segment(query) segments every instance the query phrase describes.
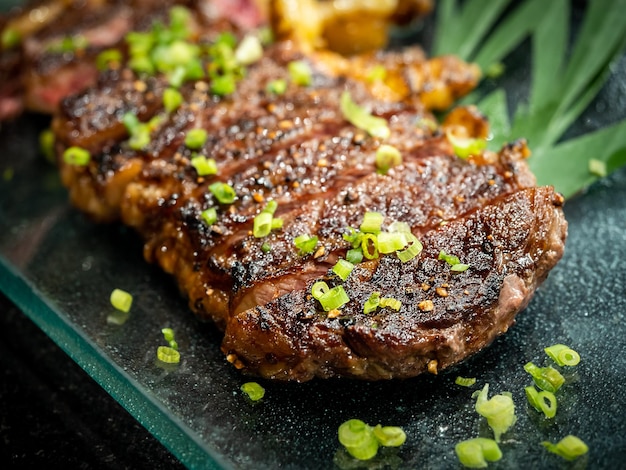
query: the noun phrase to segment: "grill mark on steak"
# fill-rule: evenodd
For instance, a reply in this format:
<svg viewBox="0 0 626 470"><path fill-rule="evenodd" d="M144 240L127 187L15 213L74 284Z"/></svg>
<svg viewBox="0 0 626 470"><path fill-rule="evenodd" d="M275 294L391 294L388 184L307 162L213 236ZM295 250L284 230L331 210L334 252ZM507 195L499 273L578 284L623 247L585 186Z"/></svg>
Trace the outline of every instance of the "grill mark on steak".
<svg viewBox="0 0 626 470"><path fill-rule="evenodd" d="M427 232L422 238L425 248L421 256L404 265L391 256L357 266L356 271L344 284L351 300L342 310L342 317L330 319L317 311L307 289L295 290L266 304L232 316L226 326L223 350L238 366L266 377L304 381L312 378L342 375L370 379L413 376L426 370L429 362L435 360L438 368L445 368L484 347L511 326L516 312L525 307L537 285L541 283L562 251L566 228L560 208L563 200L550 188L530 188L502 197L464 217ZM373 290L402 301L403 307L399 313L385 308L370 315L362 314L362 305ZM451 273L447 264L436 259L441 248L460 257L472 267L465 273ZM496 247L490 255L482 251L482 240L491 236ZM435 308L427 313L417 306L424 300L432 301ZM447 297L437 295L434 287L446 285ZM423 284L432 285L424 291ZM531 264L521 263L526 258Z"/></svg>

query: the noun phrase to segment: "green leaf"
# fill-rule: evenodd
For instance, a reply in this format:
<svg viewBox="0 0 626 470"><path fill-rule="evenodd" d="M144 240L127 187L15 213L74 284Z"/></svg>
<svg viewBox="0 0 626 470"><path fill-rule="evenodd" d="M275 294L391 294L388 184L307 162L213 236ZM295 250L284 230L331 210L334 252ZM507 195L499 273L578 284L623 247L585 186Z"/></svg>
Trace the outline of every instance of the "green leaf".
<svg viewBox="0 0 626 470"><path fill-rule="evenodd" d="M510 127L508 107L506 98L506 94L503 89L497 89L483 98L477 105L480 111L489 118L490 129L492 137L488 144L490 149L495 151L500 149L506 140L506 137L510 135Z"/></svg>
<svg viewBox="0 0 626 470"><path fill-rule="evenodd" d="M530 166L537 177L538 185L552 185L567 198L573 195L586 186L597 180L598 176L591 174L588 168L589 160L594 159L605 162L609 173L626 164L626 119L614 125L567 141L540 154L534 155L529 161Z"/></svg>

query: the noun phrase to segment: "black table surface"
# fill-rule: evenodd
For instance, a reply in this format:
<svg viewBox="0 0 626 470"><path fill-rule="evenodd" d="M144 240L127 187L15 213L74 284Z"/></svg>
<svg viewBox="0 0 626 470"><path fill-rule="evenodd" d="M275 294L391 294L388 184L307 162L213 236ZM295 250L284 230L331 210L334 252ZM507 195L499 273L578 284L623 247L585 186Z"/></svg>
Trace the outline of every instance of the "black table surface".
<svg viewBox="0 0 626 470"><path fill-rule="evenodd" d="M0 294L0 460L2 468L69 468L162 469L175 470L184 468L182 464L49 338L5 296Z"/></svg>

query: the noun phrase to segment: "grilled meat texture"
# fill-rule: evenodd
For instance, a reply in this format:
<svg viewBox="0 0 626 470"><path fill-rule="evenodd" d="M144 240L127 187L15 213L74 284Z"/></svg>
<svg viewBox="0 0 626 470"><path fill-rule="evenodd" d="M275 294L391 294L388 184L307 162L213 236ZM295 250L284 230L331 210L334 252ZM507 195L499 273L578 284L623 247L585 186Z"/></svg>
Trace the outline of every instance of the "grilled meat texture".
<svg viewBox="0 0 626 470"><path fill-rule="evenodd" d="M175 276L193 311L225 331L223 350L228 360L248 373L276 379L305 381L315 377L345 376L371 380L408 377L452 365L486 345L507 329L561 255L567 228L561 210L562 199L549 188L537 188L525 161L528 151L524 142L516 142L496 153L484 152L465 161L458 158L441 128L432 130L430 109L440 100L419 99L434 89L450 99L466 93L479 78L475 68L452 58L429 61L415 51L347 59L314 52L304 57L290 41L273 45L259 62L249 67L232 96L212 96L207 81L189 82L181 88L185 103L169 115L161 109L165 78L140 79L126 68L103 74L97 87L65 101L53 122L59 154L74 144L90 150L92 158L86 167L60 162L62 177L75 204L97 220L121 220L138 231L145 240L144 256ZM339 282L329 271L350 246L342 236L347 227L358 227L366 210L383 213L386 227L394 221L406 222L425 246L422 255L404 264L391 254L359 264L344 284L351 302L329 316L309 294L312 283L324 278L331 286ZM351 125L338 106L344 89L349 91L353 100L389 122L390 136L385 142L401 151L403 162L384 175L376 171L375 154L381 142ZM143 122L161 116L145 150L132 151L121 117L130 111ZM283 219L284 227L261 239L252 234L253 219L271 199L279 204L275 216ZM378 60L385 61L402 86L388 87L361 79ZM373 290L403 302L399 313L385 308L365 316L362 305ZM305 59L313 69L312 85L304 87L290 82L287 63ZM218 175L199 177L190 160L196 152L216 160ZM217 181L229 183L238 195L234 204L220 204L208 188ZM203 148L192 151L184 145L185 134L196 127L209 131ZM292 241L300 234L316 235L320 240L313 254L302 255ZM471 265L467 272L451 273L448 264L436 258L441 249ZM271 94L266 85L277 78L289 82L285 94ZM210 226L202 219L203 210L215 207L219 219Z"/></svg>

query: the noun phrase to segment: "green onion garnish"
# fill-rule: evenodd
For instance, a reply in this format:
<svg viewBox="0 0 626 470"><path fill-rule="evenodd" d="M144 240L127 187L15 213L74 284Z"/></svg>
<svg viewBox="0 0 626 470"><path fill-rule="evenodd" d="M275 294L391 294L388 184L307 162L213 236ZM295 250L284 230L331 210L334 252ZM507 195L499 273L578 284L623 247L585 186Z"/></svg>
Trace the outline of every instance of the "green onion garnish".
<svg viewBox="0 0 626 470"><path fill-rule="evenodd" d="M229 185L225 183L219 182L215 182L209 186L209 189L218 201L223 204L231 204L235 201L236 197L236 193L234 189Z"/></svg>
<svg viewBox="0 0 626 470"><path fill-rule="evenodd" d="M557 407L557 400L554 393L543 390L538 392L533 385L524 388L529 403L539 412L543 412L546 417L550 419L556 415Z"/></svg>
<svg viewBox="0 0 626 470"><path fill-rule="evenodd" d="M335 265L333 266L332 270L342 281L346 280L354 268L354 264L348 261L343 259L339 259Z"/></svg>
<svg viewBox="0 0 626 470"><path fill-rule="evenodd" d="M363 309L363 314L368 314L376 311L380 303L381 292L372 292L367 300L364 304Z"/></svg>
<svg viewBox="0 0 626 470"><path fill-rule="evenodd" d="M39 134L39 145L41 153L45 156L48 161L54 163L55 159L55 154L54 150L55 138L54 133L51 128L47 128Z"/></svg>
<svg viewBox="0 0 626 470"><path fill-rule="evenodd" d="M411 233L411 229L408 223L405 222L395 221L389 225L388 231L390 232L397 233L395 232L402 233Z"/></svg>
<svg viewBox="0 0 626 470"><path fill-rule="evenodd" d="M588 446L579 438L573 435L568 435L555 444L547 441L542 442L542 445L548 450L570 461L572 461L588 452Z"/></svg>
<svg viewBox="0 0 626 470"><path fill-rule="evenodd" d="M281 95L285 93L287 89L287 84L286 80L282 79L276 79L269 82L266 87L267 92L272 94Z"/></svg>
<svg viewBox="0 0 626 470"><path fill-rule="evenodd" d="M469 138L456 136L451 128L446 129L446 136L448 140L452 145L455 155L462 159L466 159L474 155L478 155L485 149L487 144L484 139Z"/></svg>
<svg viewBox="0 0 626 470"><path fill-rule="evenodd" d="M297 85L304 86L309 86L312 81L312 72L311 68L307 62L299 60L290 62L287 66L291 81Z"/></svg>
<svg viewBox="0 0 626 470"><path fill-rule="evenodd" d="M201 213L201 217L204 222L209 226L210 226L217 222L217 212L216 208L212 207L205 210Z"/></svg>
<svg viewBox="0 0 626 470"><path fill-rule="evenodd" d="M355 265L360 263L363 259L363 253L361 249L359 248L354 248L349 250L348 250L346 254L346 260L351 263Z"/></svg>
<svg viewBox="0 0 626 470"><path fill-rule="evenodd" d="M406 435L402 428L395 426L383 426L379 424L373 427L358 419L351 419L339 425L338 434L339 441L354 458L361 460L368 460L373 458L377 454L379 446L392 447L397 447L402 445L406 440Z"/></svg>
<svg viewBox="0 0 626 470"><path fill-rule="evenodd" d="M349 92L345 91L341 97L340 105L343 117L356 127L365 131L372 136L382 139L388 138L390 134L390 130L387 121L382 118L374 116L364 108L360 106L353 101Z"/></svg>
<svg viewBox="0 0 626 470"><path fill-rule="evenodd" d="M191 164L195 169L198 175L198 176L202 176L213 175L217 174L217 165L214 159L201 155L197 155L191 159Z"/></svg>
<svg viewBox="0 0 626 470"><path fill-rule="evenodd" d="M198 128L189 130L186 134L184 142L186 147L196 150L201 148L205 144L208 137L207 130Z"/></svg>
<svg viewBox="0 0 626 470"><path fill-rule="evenodd" d="M362 235L361 249L364 257L368 259L374 259L378 258L379 253L377 243L377 235L370 233L366 233Z"/></svg>
<svg viewBox="0 0 626 470"><path fill-rule="evenodd" d="M256 382L246 382L241 387L241 391L247 395L251 401L255 402L260 400L264 397L265 393L265 389L261 385Z"/></svg>
<svg viewBox="0 0 626 470"><path fill-rule="evenodd" d="M256 62L262 58L263 54L263 50L262 45L258 37L253 35L247 35L242 40L235 51L235 58L240 65L249 65Z"/></svg>
<svg viewBox="0 0 626 470"><path fill-rule="evenodd" d="M176 342L174 333L173 329L169 328L163 328L161 331L163 335L165 340L169 343L169 347L177 351L178 349L178 343Z"/></svg>
<svg viewBox="0 0 626 470"><path fill-rule="evenodd" d="M523 368L531 375L536 385L543 390L545 390L554 393L564 384L565 380L563 376L555 369L550 366L544 367L539 367L530 362L528 362Z"/></svg>
<svg viewBox="0 0 626 470"><path fill-rule="evenodd" d="M122 53L117 49L107 49L98 54L96 58L96 65L98 70L102 71L112 66L119 66L122 61Z"/></svg>
<svg viewBox="0 0 626 470"><path fill-rule="evenodd" d="M123 290L115 288L110 295L110 302L113 307L118 310L126 313L130 311L131 305L132 307L133 298L131 294Z"/></svg>
<svg viewBox="0 0 626 470"><path fill-rule="evenodd" d="M317 299L320 303L322 307L325 311L329 311L340 308L344 305L349 302L349 298L343 286L339 285L329 289L327 292L326 292L321 295Z"/></svg>
<svg viewBox="0 0 626 470"><path fill-rule="evenodd" d="M377 149L376 154L376 167L378 172L382 174L386 174L390 169L394 167L402 164L402 156L400 152L397 148L387 144L383 144Z"/></svg>
<svg viewBox="0 0 626 470"><path fill-rule="evenodd" d="M384 216L378 212L366 212L364 215L363 220L360 226L360 231L364 233L380 233L381 229L384 220Z"/></svg>
<svg viewBox="0 0 626 470"><path fill-rule="evenodd" d="M21 36L20 32L16 29L12 28L7 28L2 32L2 36L0 38L0 44L2 49L7 50L12 48L18 45L21 41Z"/></svg>
<svg viewBox="0 0 626 470"><path fill-rule="evenodd" d="M63 161L69 165L84 166L88 164L91 158L89 151L77 146L73 146L66 149L63 153Z"/></svg>
<svg viewBox="0 0 626 470"><path fill-rule="evenodd" d="M330 290L326 282L322 281L316 281L313 285L311 289L311 293L313 297L314 298L318 300L321 297Z"/></svg>
<svg viewBox="0 0 626 470"><path fill-rule="evenodd" d="M351 244L352 248L356 248L360 246L362 241L362 233L355 229L351 227L347 227L345 232L342 234L342 238Z"/></svg>
<svg viewBox="0 0 626 470"><path fill-rule="evenodd" d="M406 434L402 428L397 426L382 426L379 424L373 428L373 432L380 445L387 447L398 447L405 443L406 439Z"/></svg>
<svg viewBox="0 0 626 470"><path fill-rule="evenodd" d="M168 113L172 112L179 108L183 101L183 97L181 93L177 90L173 88L168 88L164 90L163 99L163 103L165 108Z"/></svg>
<svg viewBox="0 0 626 470"><path fill-rule="evenodd" d="M457 376L454 383L460 386L469 387L475 384L476 382L476 378L467 378L459 376Z"/></svg>
<svg viewBox="0 0 626 470"><path fill-rule="evenodd" d="M294 238L294 244L299 251L301 255L309 254L314 252L316 247L318 243L318 237L314 235L312 236L307 234L303 234Z"/></svg>
<svg viewBox="0 0 626 470"><path fill-rule="evenodd" d="M271 246L268 242L264 242L261 247L261 251L264 253L267 253L271 251Z"/></svg>
<svg viewBox="0 0 626 470"><path fill-rule="evenodd" d="M161 361L165 363L171 364L175 364L180 362L180 353L176 350L168 346L159 346L157 349L157 358Z"/></svg>
<svg viewBox="0 0 626 470"><path fill-rule="evenodd" d="M346 449L350 455L360 460L368 460L374 457L378 451L379 443L375 436L372 428L363 421L356 419L350 419L339 426L338 431L338 437L339 441Z"/></svg>
<svg viewBox="0 0 626 470"><path fill-rule="evenodd" d="M271 213L267 212L261 212L254 218L253 225L253 236L256 238L261 238L265 237L270 234L272 227L272 221L273 217Z"/></svg>
<svg viewBox="0 0 626 470"><path fill-rule="evenodd" d="M462 264L457 256L451 255L446 254L444 250L441 250L438 256L438 260L443 260L451 266L450 270L456 272L463 272L467 270L470 266L467 264Z"/></svg>
<svg viewBox="0 0 626 470"><path fill-rule="evenodd" d="M502 453L496 441L486 438L479 437L463 441L456 444L455 449L456 454L461 464L468 468L482 468L487 467L487 461L494 462L502 459Z"/></svg>
<svg viewBox="0 0 626 470"><path fill-rule="evenodd" d="M473 396L477 397L475 408L480 415L486 418L488 424L494 432L495 441L500 443L500 436L508 430L516 422L515 406L509 393L498 394L489 399L488 396L489 384L486 384L482 390L475 392Z"/></svg>
<svg viewBox="0 0 626 470"><path fill-rule="evenodd" d="M211 92L216 95L220 96L224 96L232 94L236 89L236 81L235 77L231 74L224 75L213 77L210 88Z"/></svg>
<svg viewBox="0 0 626 470"><path fill-rule="evenodd" d="M419 255L423 249L422 243L412 233L408 232L404 232L409 244L405 249L395 252L402 263L407 262Z"/></svg>
<svg viewBox="0 0 626 470"><path fill-rule="evenodd" d="M546 348L544 350L549 357L554 360L557 365L562 366L574 366L580 363L580 356L577 352L563 344L556 344Z"/></svg>
<svg viewBox="0 0 626 470"><path fill-rule="evenodd" d="M377 244L379 253L387 254L395 252L401 250L405 248L408 242L405 233L399 232L382 232L377 234Z"/></svg>
<svg viewBox="0 0 626 470"><path fill-rule="evenodd" d="M400 300L390 297L384 297L380 299L380 307L383 308L391 308L392 310L399 311L401 308L402 304Z"/></svg>

